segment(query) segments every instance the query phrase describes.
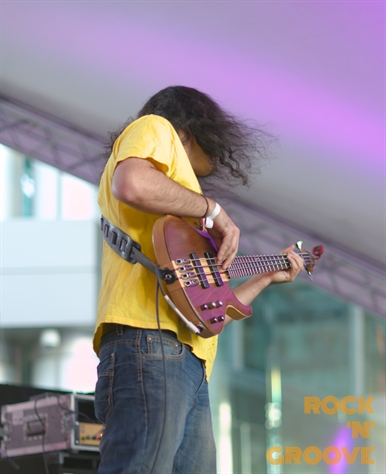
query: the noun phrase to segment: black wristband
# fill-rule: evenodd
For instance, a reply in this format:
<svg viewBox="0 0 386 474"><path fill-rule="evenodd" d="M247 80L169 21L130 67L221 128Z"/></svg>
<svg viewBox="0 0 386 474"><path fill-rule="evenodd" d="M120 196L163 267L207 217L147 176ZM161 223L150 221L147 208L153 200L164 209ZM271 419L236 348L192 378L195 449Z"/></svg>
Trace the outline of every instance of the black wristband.
<svg viewBox="0 0 386 474"><path fill-rule="evenodd" d="M207 214L209 209L209 202L207 198L206 199L205 195L202 195L202 196L205 200L207 205L206 210L203 216L201 217L204 218L208 215Z"/></svg>

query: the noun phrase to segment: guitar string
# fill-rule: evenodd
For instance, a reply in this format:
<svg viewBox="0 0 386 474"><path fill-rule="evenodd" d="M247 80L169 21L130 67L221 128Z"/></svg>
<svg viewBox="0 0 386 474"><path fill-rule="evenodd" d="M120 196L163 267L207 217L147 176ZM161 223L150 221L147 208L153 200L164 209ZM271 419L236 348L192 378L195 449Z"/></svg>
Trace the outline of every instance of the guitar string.
<svg viewBox="0 0 386 474"><path fill-rule="evenodd" d="M249 263L256 261L276 260L282 260L287 261L287 254L268 254L264 255L254 255L236 256L233 262L242 262L248 259L254 259L249 261ZM307 260L311 263L315 262L316 263L319 259L319 257L314 256L307 254L297 254L305 260ZM209 258L205 258L206 261L215 261L214 256ZM203 260L204 258L203 256L198 260ZM198 259L190 259L194 261Z"/></svg>
<svg viewBox="0 0 386 474"><path fill-rule="evenodd" d="M228 270L222 270L220 265L215 262L215 258L210 258L206 259L202 258L194 259L190 259L194 269L200 268L204 269L208 269L224 275L225 274L229 276L236 274L241 277L250 275L244 272L252 269L258 271L254 274L264 273L289 269L289 261L285 258L287 254L268 255L250 256L236 256ZM315 265L319 258L312 256L313 260L308 260L309 254L299 254L300 256L304 256L306 266ZM262 256L272 258L275 260L265 261L267 260L260 261ZM183 276L176 278L184 280ZM207 264L202 264L202 262L207 262ZM206 273L205 273L205 275L211 275ZM249 260L246 262L243 260ZM182 265L176 265L177 267Z"/></svg>
<svg viewBox="0 0 386 474"><path fill-rule="evenodd" d="M244 259L253 259L256 261L267 259L271 259L286 260L287 258L287 254L265 254L263 255L252 255L236 256L234 260L235 261L240 261L240 262ZM306 259L311 260L311 262L315 262L316 263L319 259L321 257L310 255L312 254L304 253L297 254L305 260ZM215 257L213 257L206 259L209 261L215 261ZM191 259L194 260L196 259Z"/></svg>
<svg viewBox="0 0 386 474"><path fill-rule="evenodd" d="M221 264L216 263L214 259L210 259L213 261L208 264L203 264L204 259L191 259L191 262L194 269L201 268L205 269L209 269L220 273L226 273L230 270L237 270L244 269L246 270L256 268L262 269L270 267L278 267L277 270L284 269L290 269L289 262L280 261L276 262L241 262L235 263L233 262L228 270L222 270ZM198 260L199 264L195 264Z"/></svg>
<svg viewBox="0 0 386 474"><path fill-rule="evenodd" d="M236 256L231 265L229 269L235 269L255 267L266 267L270 265L281 265L285 264L287 268L291 268L286 264L290 264L285 254L280 254L280 255ZM200 262L199 266L203 268L213 267L217 267L217 270L220 271L220 264L216 263L215 257L208 258L190 259L193 263L197 261ZM310 258L309 254L298 254L304 258L305 265L315 265L319 258L315 257ZM206 262L208 264L202 264L202 262Z"/></svg>

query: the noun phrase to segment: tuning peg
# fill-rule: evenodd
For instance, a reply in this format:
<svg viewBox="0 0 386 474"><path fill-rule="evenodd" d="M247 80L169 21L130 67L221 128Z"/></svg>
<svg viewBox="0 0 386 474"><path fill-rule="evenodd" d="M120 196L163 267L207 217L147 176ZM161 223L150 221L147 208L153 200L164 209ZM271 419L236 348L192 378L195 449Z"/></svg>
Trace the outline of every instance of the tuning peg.
<svg viewBox="0 0 386 474"><path fill-rule="evenodd" d="M313 255L318 256L316 257L320 258L324 251L324 247L322 245L318 245L314 247L313 247L312 251Z"/></svg>
<svg viewBox="0 0 386 474"><path fill-rule="evenodd" d="M312 276L313 266L312 264L306 265L306 263L304 263L304 267L307 273L311 280L313 279ZM297 241L295 245L298 250L302 253L306 253L310 254L303 248L303 241L299 241L301 240Z"/></svg>

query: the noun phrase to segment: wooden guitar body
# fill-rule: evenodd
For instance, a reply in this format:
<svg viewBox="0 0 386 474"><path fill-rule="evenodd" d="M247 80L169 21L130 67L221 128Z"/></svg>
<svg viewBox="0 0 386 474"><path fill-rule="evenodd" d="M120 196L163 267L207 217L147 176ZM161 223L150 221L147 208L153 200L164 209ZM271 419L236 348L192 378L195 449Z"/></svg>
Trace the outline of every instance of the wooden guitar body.
<svg viewBox="0 0 386 474"><path fill-rule="evenodd" d="M167 286L168 293L173 302L190 322L200 329L200 336L206 338L219 334L223 330L226 314L233 319L242 319L248 317L252 314L252 307L244 305L237 299L229 285L229 277L227 273L219 270L215 263L216 251L210 240L201 234L189 223L178 217L168 215L159 219L154 226L153 233L153 245L158 265L162 269L166 268L175 272L176 280Z"/></svg>

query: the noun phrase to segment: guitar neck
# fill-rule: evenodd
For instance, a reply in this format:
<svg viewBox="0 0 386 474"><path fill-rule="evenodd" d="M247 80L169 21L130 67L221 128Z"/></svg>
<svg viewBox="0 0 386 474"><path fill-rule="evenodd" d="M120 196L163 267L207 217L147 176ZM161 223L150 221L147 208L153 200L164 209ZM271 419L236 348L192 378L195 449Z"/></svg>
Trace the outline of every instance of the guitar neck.
<svg viewBox="0 0 386 474"><path fill-rule="evenodd" d="M236 256L228 270L228 277L231 279L244 277L259 274L271 272L271 271L286 270L291 267L290 263L287 258L286 254L274 254L270 255ZM307 252L298 254L304 259L306 263L310 256Z"/></svg>

